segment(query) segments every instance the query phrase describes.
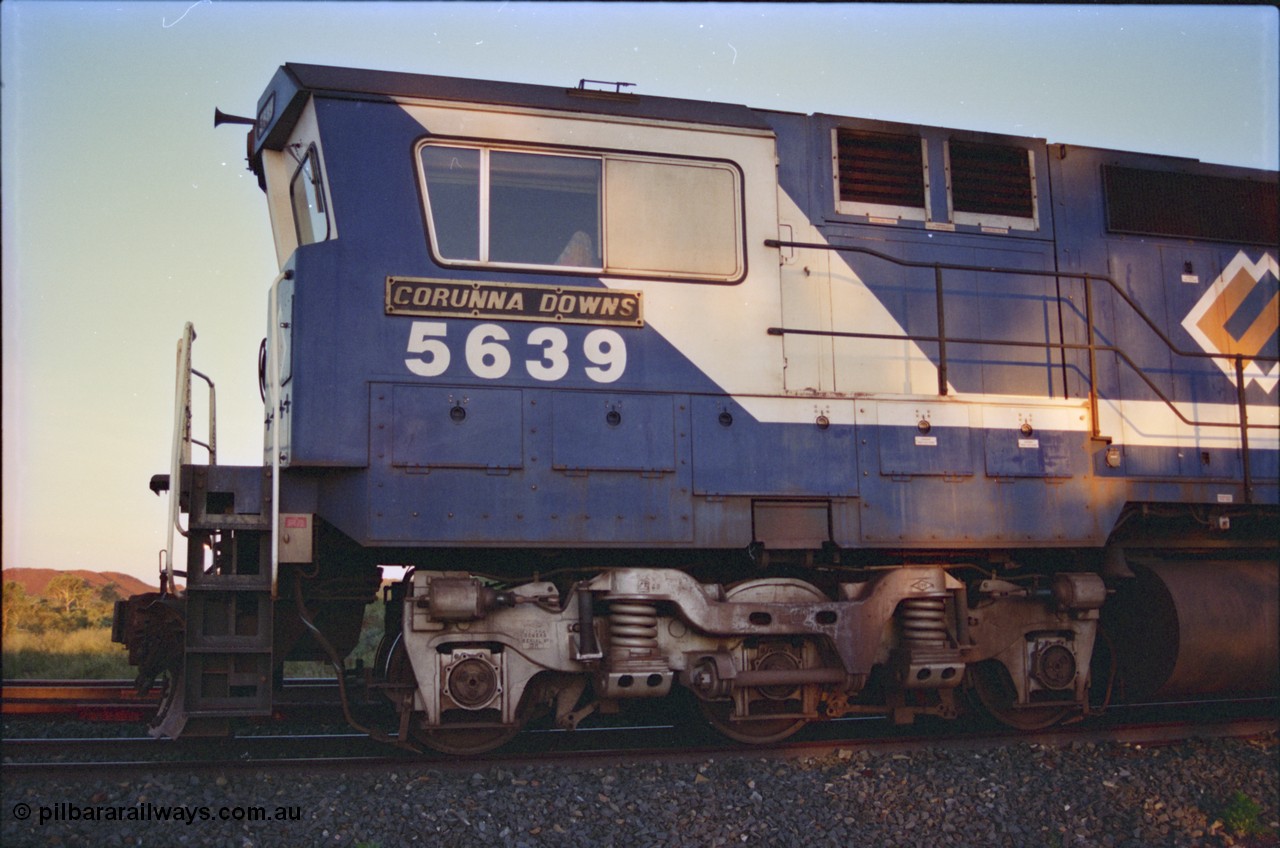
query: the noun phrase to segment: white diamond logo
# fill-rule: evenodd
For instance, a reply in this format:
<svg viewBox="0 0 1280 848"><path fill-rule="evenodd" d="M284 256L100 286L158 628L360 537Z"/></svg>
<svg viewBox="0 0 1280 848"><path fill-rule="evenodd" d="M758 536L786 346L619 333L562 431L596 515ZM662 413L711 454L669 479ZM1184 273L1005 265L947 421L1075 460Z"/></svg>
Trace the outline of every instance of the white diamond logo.
<svg viewBox="0 0 1280 848"><path fill-rule="evenodd" d="M1265 293L1280 281L1275 255L1263 254L1255 263L1241 250L1213 282L1182 322L1182 326L1205 352L1233 357L1238 354L1244 357L1243 372L1245 385L1252 381L1269 394L1280 381L1280 363L1260 363L1251 358L1261 354L1280 329L1280 291L1275 291L1268 299ZM1213 359L1234 385L1236 379L1235 359Z"/></svg>

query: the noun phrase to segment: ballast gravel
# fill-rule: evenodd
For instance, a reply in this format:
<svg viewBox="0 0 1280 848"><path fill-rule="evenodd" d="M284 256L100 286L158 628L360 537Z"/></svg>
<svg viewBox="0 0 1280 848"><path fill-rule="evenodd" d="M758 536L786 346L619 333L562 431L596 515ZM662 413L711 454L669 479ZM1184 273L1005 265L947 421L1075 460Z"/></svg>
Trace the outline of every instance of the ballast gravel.
<svg viewBox="0 0 1280 848"><path fill-rule="evenodd" d="M555 764L434 768L428 763L309 774L280 770L201 776L180 774L61 777L55 780L5 775L2 839L5 846L215 846L237 848L280 846L485 846L843 846L1043 846L1278 846L1278 744L1275 736L1255 740L1205 739L1158 747L1085 743L1054 747L1023 743L983 750L940 748L910 753L874 753L847 747L821 757L781 759L743 753L675 763ZM1242 819L1257 829L1251 836L1230 828Z"/></svg>

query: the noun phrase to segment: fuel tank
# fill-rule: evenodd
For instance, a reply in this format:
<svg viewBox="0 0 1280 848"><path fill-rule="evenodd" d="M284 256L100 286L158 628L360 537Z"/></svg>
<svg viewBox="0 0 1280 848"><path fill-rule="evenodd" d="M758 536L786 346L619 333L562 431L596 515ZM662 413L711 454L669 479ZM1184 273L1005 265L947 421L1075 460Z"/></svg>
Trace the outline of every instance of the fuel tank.
<svg viewBox="0 0 1280 848"><path fill-rule="evenodd" d="M1124 581L1103 609L1103 628L1117 661L1122 696L1125 700L1206 695L1250 695L1275 694L1280 687L1280 564L1273 560L1233 561L1191 561L1129 562L1136 578Z"/></svg>

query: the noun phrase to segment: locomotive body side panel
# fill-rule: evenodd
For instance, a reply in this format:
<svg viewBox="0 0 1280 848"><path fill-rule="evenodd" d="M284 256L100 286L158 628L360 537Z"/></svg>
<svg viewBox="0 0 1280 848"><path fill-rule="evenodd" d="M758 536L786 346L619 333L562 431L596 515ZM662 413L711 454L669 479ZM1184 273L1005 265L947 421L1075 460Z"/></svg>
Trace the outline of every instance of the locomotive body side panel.
<svg viewBox="0 0 1280 848"><path fill-rule="evenodd" d="M1094 282L1094 311L1098 343L1118 346L1128 358L1112 352L1099 352L1100 432L1114 439L1120 454L1111 468L1098 455L1098 473L1150 481L1165 480L1194 484L1183 493L1170 496L1166 487L1155 499L1233 503L1245 501L1241 436L1238 425L1240 409L1233 360L1203 358L1215 352L1277 356L1276 177L1270 173L1132 153L1054 145L1051 159L1057 203L1072 214L1059 217L1059 249L1063 271L1107 274L1119 290ZM1247 360L1244 364L1246 413L1250 422L1249 463L1256 501L1277 501L1277 364ZM1068 340L1081 345L1086 341L1083 282L1074 280L1066 291L1071 304L1065 325ZM1068 355L1073 383L1085 389L1088 365L1083 353ZM1183 198L1174 209L1164 189L1177 189ZM1153 493L1161 490L1143 482L1134 489ZM1235 192L1234 202L1224 206L1223 195ZM1117 174L1140 185L1129 188Z"/></svg>
<svg viewBox="0 0 1280 848"><path fill-rule="evenodd" d="M342 238L302 246L293 257L289 461L291 467L367 467L321 484L343 490L325 517L363 545L693 545L691 439L717 431L690 419L691 396L731 405L709 374L718 374L749 398L778 394L779 342L759 331L778 311L773 258L762 242L777 231L771 204L745 205L741 197L772 197L774 141L761 129L645 126L638 122L596 117L519 115L493 108L393 104L318 97L315 106L326 142L324 164L336 211L345 220ZM430 143L560 155L724 162L742 175L736 198L742 270L737 280L651 280L534 268L469 266L433 256L423 230L430 190L415 160L424 139ZM571 295L588 304L604 288L636 293L645 307L642 327L607 321L508 321L490 300L485 317L432 315L443 303L427 293L424 306L393 304L382 280L389 277L486 287L492 299L512 291L541 304ZM708 439L699 451L713 488L745 493L826 494L846 471L837 466L814 492L812 468L774 461L768 483ZM750 542L750 501L734 505L748 533L727 543L737 548ZM701 544L727 544L709 524ZM751 424L750 415L739 415L738 430Z"/></svg>
<svg viewBox="0 0 1280 848"><path fill-rule="evenodd" d="M809 351L813 374L830 374L830 393L855 397L859 430L862 546L985 547L1102 544L1123 502L1119 490L1099 499L1084 454L1089 421L1083 401L1065 393L1060 338L1047 168L1043 142L844 118L769 114L781 138L780 194L803 226L782 227L790 240L848 248L840 251L781 246L784 292L788 267L801 266L795 278L823 291L827 309L783 317L784 345ZM1011 149L1023 169L1025 217L987 220L955 214L951 198L951 141ZM855 204L841 199L844 132L868 139L905 139L909 152L898 164L918 171L922 183L913 208ZM984 273L985 267L1025 268L1033 274ZM995 340L1003 346L956 342L967 339ZM887 381L887 362L902 364ZM880 172L870 182L899 179ZM945 357L938 336L948 338Z"/></svg>
<svg viewBox="0 0 1280 848"><path fill-rule="evenodd" d="M1086 356L1082 282L1053 272L1104 267L1126 277L1135 302L1158 322L1170 322L1159 272L1125 259L1124 243L1103 254L1053 240L1086 238L1078 209L1095 202L1068 189L1051 205L1050 176L1063 170L1042 141L843 118L762 113L767 129L632 119L616 115L548 113L509 104L465 104L319 95L303 109L294 150L319 139L334 226L329 239L300 247L293 259L289 464L363 469L362 506L345 501L333 521L363 545L742 547L757 540L754 498L834 498L844 532L822 540L842 547L1101 546L1125 502L1147 498L1238 503L1238 434L1176 424L1154 434L1143 422L1163 404L1114 354L1100 354L1097 375L1102 432L1122 448L1122 467L1111 466L1090 433ZM459 198L463 160L485 162L476 184L498 183L522 156L530 162L595 167L609 199L578 260L502 259L498 213L467 207L433 222L431 196ZM736 181L730 213L741 253L723 271L626 274L625 241L646 218L624 215L616 198L639 195L624 173L630 162L641 176L662 175L662 165L720 169ZM850 202L841 169L869 143L895 139L923 180L917 207ZM1145 370L1170 373L1171 361L1110 298L1096 292L1095 341L1126 341ZM1229 390L1202 388L1214 366L1199 362L1166 378L1163 390L1219 417L1233 413ZM597 291L632 300L638 319L618 321L574 311ZM963 187L991 166L1016 196L1011 201ZM1264 481L1276 451L1264 431L1250 456ZM445 239L479 238L474 256ZM544 221L543 240L573 242ZM1275 408L1250 406L1251 420L1264 420ZM429 157L450 161L448 173L430 170ZM1166 246L1157 269L1179 261ZM471 236L473 215L493 217ZM723 526L702 526L699 515L716 516Z"/></svg>

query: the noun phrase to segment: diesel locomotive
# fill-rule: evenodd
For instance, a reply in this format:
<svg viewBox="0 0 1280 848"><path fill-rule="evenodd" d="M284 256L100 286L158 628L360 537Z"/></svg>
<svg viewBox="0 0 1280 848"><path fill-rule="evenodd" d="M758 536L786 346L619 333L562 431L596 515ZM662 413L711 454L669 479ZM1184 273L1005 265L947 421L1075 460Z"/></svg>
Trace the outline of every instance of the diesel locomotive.
<svg viewBox="0 0 1280 848"><path fill-rule="evenodd" d="M363 609L383 593L386 629L368 677L371 692L394 707L398 742L463 755L501 746L535 716L564 727L678 690L724 735L750 744L780 740L811 722L858 713L949 718L979 709L1016 728L1035 729L1098 711L1113 699L1277 692L1280 469L1277 173L984 132L658 97L586 81L563 88L287 63L272 77L251 118L217 117L247 124L247 161L265 194L280 268L266 290L267 327L259 358L265 453L260 466L217 465L214 436L193 425L193 327L179 341L172 464L151 486L169 495L170 541L157 592L119 602L114 628L145 684L165 682L157 736L273 711L286 659L343 663L358 639ZM405 567L404 580L381 587L383 565ZM185 562L174 562L173 532L186 535Z"/></svg>

